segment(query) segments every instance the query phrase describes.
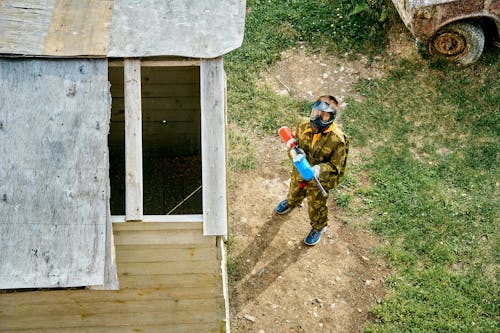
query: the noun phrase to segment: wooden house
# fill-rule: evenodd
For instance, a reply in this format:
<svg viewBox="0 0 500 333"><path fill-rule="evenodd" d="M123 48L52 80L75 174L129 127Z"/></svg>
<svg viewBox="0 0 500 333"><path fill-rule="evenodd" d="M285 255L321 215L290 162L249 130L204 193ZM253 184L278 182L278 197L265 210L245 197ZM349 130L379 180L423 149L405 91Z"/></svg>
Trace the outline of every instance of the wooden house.
<svg viewBox="0 0 500 333"><path fill-rule="evenodd" d="M227 235L226 162L226 107L223 56L242 45L245 14L245 0L148 0L2 0L0 4L0 332L228 332L229 328L224 240Z"/></svg>

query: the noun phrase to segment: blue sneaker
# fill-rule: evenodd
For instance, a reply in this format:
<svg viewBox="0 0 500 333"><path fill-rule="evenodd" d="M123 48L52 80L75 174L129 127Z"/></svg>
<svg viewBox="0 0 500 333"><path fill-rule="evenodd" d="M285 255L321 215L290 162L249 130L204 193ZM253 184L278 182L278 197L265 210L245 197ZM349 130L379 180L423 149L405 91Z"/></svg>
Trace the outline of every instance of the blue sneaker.
<svg viewBox="0 0 500 333"><path fill-rule="evenodd" d="M311 230L305 239L304 242L306 245L313 246L317 244L320 240L323 233L326 231L327 227L326 226L322 228L322 229L318 231L314 229L311 229Z"/></svg>
<svg viewBox="0 0 500 333"><path fill-rule="evenodd" d="M283 199L283 200L279 202L277 206L275 208L275 212L280 215L285 214L291 211L292 208L288 206L287 199Z"/></svg>

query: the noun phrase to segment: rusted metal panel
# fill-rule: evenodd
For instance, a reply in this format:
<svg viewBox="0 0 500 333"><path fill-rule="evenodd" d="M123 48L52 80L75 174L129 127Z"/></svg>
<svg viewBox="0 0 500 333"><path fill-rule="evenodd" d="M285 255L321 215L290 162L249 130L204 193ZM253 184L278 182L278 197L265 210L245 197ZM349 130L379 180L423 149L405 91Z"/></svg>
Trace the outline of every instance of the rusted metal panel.
<svg viewBox="0 0 500 333"><path fill-rule="evenodd" d="M488 5L489 11L495 15L500 16L500 0L496 0L492 1L489 2L492 2Z"/></svg>
<svg viewBox="0 0 500 333"><path fill-rule="evenodd" d="M500 20L498 16L500 9L500 0L393 0L393 2L407 28L420 40L427 40L433 37L436 32L442 27L451 22L474 18L487 17L499 24Z"/></svg>
<svg viewBox="0 0 500 333"><path fill-rule="evenodd" d="M413 18L414 32L417 38L423 39L427 39L433 36L436 31L443 26L450 22L464 19L476 16L483 12L485 0L473 0L433 1L427 0L425 1L416 1L411 10L410 16Z"/></svg>

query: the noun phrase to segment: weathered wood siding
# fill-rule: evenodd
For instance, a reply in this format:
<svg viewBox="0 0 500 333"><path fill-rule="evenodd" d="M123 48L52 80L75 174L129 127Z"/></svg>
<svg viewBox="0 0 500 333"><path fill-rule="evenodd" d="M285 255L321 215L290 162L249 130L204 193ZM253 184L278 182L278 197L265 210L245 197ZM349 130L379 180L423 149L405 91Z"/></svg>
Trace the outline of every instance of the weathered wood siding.
<svg viewBox="0 0 500 333"><path fill-rule="evenodd" d="M222 0L186 1L177 0L169 1L160 0L138 1L115 0L108 57L132 57L166 55L205 58L217 57L237 48L241 45L243 39L245 11L245 0Z"/></svg>
<svg viewBox="0 0 500 333"><path fill-rule="evenodd" d="M203 189L203 202L204 230L204 235L227 235L226 159L226 148L225 77L222 58L206 59L201 61L200 74L201 106L202 126L201 130L202 136L202 162L203 168L202 173Z"/></svg>
<svg viewBox="0 0 500 333"><path fill-rule="evenodd" d="M216 237L203 237L202 222L181 222L145 223L129 222L113 224L116 247L117 267L121 291L72 290L40 291L0 294L0 332L20 331L25 332L169 332L224 332L226 317L224 303L220 248L217 244Z"/></svg>
<svg viewBox="0 0 500 333"><path fill-rule="evenodd" d="M75 56L114 57L175 56L202 58L209 58L221 56L239 47L243 40L246 0L211 0L197 1L175 0L154 0L142 1L120 0L1 0L0 5L0 54L17 54L35 56Z"/></svg>
<svg viewBox="0 0 500 333"><path fill-rule="evenodd" d="M124 64L125 126L125 151L126 215L126 221L141 221L143 213L143 173L142 162L143 158L142 149L142 120L141 97L141 65L139 59L125 59Z"/></svg>
<svg viewBox="0 0 500 333"><path fill-rule="evenodd" d="M106 224L111 223L108 210L109 190L107 134L109 129L110 107L109 85L107 79L107 62L103 60L40 60L0 59L0 289L97 285L103 284L106 234Z"/></svg>
<svg viewBox="0 0 500 333"><path fill-rule="evenodd" d="M0 54L42 54L44 49L44 42L51 23L52 15L57 0L48 0L44 1L36 0L26 0L21 3L18 1L7 0L5 1L0 1Z"/></svg>

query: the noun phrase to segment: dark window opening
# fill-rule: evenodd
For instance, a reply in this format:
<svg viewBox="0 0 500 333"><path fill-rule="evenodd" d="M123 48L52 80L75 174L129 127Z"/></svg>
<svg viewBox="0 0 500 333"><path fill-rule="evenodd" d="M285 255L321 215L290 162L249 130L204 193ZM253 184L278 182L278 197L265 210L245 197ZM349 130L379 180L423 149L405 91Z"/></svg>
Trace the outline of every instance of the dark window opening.
<svg viewBox="0 0 500 333"><path fill-rule="evenodd" d="M141 68L143 171L143 215L162 215L202 214L201 165L201 124L199 78L199 66L179 67L143 67ZM112 112L109 138L111 195L110 202L112 215L125 215L125 137L123 67L109 67L112 99Z"/></svg>

